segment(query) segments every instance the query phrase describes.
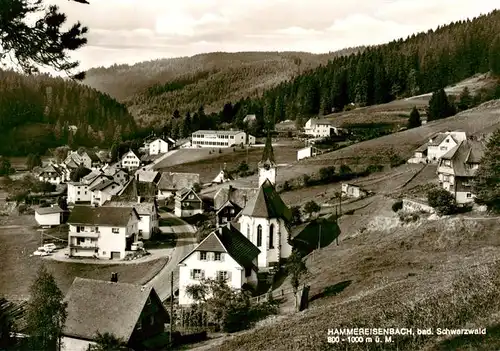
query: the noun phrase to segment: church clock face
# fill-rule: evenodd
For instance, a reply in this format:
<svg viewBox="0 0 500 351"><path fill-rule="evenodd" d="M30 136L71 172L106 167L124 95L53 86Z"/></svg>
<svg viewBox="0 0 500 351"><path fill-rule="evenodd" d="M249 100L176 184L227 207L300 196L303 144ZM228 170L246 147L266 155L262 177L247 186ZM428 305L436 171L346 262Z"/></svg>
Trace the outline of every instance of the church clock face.
<svg viewBox="0 0 500 351"><path fill-rule="evenodd" d="M264 166L265 171L266 170L269 170L270 169L270 165L266 163Z"/></svg>

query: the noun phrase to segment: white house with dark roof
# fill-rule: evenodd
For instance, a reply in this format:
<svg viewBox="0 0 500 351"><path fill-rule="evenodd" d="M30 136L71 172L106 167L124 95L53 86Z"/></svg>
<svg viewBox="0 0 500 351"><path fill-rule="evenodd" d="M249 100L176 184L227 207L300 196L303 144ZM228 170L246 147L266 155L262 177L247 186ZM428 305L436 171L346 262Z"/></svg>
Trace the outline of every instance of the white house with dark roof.
<svg viewBox="0 0 500 351"><path fill-rule="evenodd" d="M449 132L439 133L428 140L427 144L426 157L428 163L437 163L442 156L455 147L462 141L467 139L466 133L461 131L447 131ZM423 144L418 150L418 151L423 153Z"/></svg>
<svg viewBox="0 0 500 351"><path fill-rule="evenodd" d="M228 224L219 228L211 233L191 252L179 262L179 305L189 305L193 303L192 299L186 294L186 288L190 285L199 283L201 279L225 279L230 286L235 289L241 289L245 283L255 287L257 284L257 260L260 250L247 239L233 224Z"/></svg>
<svg viewBox="0 0 500 351"><path fill-rule="evenodd" d="M193 173L183 173L167 172L163 172L158 182L157 189L158 187L158 192L157 196L158 200L163 200L170 197L174 196L174 194L184 188L192 188L196 183L200 184L200 179L199 174Z"/></svg>
<svg viewBox="0 0 500 351"><path fill-rule="evenodd" d="M91 193L91 204L97 206L102 206L105 202L110 200L114 195L118 194L124 185L117 182L112 179L107 179L90 187L89 189Z"/></svg>
<svg viewBox="0 0 500 351"><path fill-rule="evenodd" d="M230 185L226 188L220 188L214 196L214 208L216 212L216 225L220 226L232 221L239 215L241 211L246 205L248 201L256 196L259 189L257 188L236 188Z"/></svg>
<svg viewBox="0 0 500 351"><path fill-rule="evenodd" d="M94 344L97 332L103 334L107 332L122 340L131 350L148 349L147 341L165 332L165 324L170 322L170 318L154 288L120 282L85 279L77 277L74 280L65 297L67 316L63 329L61 351L88 351L90 346Z"/></svg>
<svg viewBox="0 0 500 351"><path fill-rule="evenodd" d="M139 157L131 150L129 150L122 158L120 162L122 168L130 170L132 169L136 169L140 167L141 161Z"/></svg>
<svg viewBox="0 0 500 351"><path fill-rule="evenodd" d="M68 220L69 227L68 240L69 257L92 257L112 259L123 259L133 242L137 241L138 237L138 225L140 217L136 210L132 207L97 207L75 206L72 211Z"/></svg>
<svg viewBox="0 0 500 351"><path fill-rule="evenodd" d="M60 225L62 222L62 217L64 212L59 206L55 205L50 207L39 208L35 210L35 219L39 226L46 227L50 227Z"/></svg>
<svg viewBox="0 0 500 351"><path fill-rule="evenodd" d="M70 176L70 170L64 165L59 165L51 163L41 169L38 175L39 180L43 182L47 182L56 185L66 182Z"/></svg>
<svg viewBox="0 0 500 351"><path fill-rule="evenodd" d="M304 130L304 134L312 136L316 138L329 137L333 132L337 133L337 128L334 127L331 121L323 119L319 119L311 118L305 123Z"/></svg>
<svg viewBox="0 0 500 351"><path fill-rule="evenodd" d="M157 155L166 153L170 150L175 147L175 140L174 140L170 138L161 139L163 138L158 138L148 143L148 147L149 155Z"/></svg>
<svg viewBox="0 0 500 351"><path fill-rule="evenodd" d="M248 201L243 209L237 217L241 232L261 251L258 257L258 268L268 267L279 263L282 258L286 258L292 253L292 246L289 240L290 224L292 217L291 211L283 201L275 189L277 170L277 166L275 160L270 137L267 137L261 162L259 162L259 187L256 195Z"/></svg>
<svg viewBox="0 0 500 351"><path fill-rule="evenodd" d="M154 202L140 202L140 196L136 202L130 201L110 201L106 202L103 206L104 208L109 207L133 207L137 212L139 216L138 231L138 238L140 239L149 240L154 230L158 227L159 223L158 208Z"/></svg>
<svg viewBox="0 0 500 351"><path fill-rule="evenodd" d="M184 188L176 193L175 198L175 207L174 212L177 217L189 217L194 215L203 213L203 201L196 193L192 188Z"/></svg>
<svg viewBox="0 0 500 351"><path fill-rule="evenodd" d="M437 170L438 178L440 183L443 188L453 194L458 205L468 204L474 202L474 196L471 185L476 173L479 168L480 162L484 154L485 146L483 142L474 140L459 141L459 144L450 150L440 158Z"/></svg>
<svg viewBox="0 0 500 351"><path fill-rule="evenodd" d="M192 134L191 142L191 146L198 147L219 148L232 147L232 146L246 144L247 140L246 134L244 131L234 130L223 131L221 130L198 130Z"/></svg>

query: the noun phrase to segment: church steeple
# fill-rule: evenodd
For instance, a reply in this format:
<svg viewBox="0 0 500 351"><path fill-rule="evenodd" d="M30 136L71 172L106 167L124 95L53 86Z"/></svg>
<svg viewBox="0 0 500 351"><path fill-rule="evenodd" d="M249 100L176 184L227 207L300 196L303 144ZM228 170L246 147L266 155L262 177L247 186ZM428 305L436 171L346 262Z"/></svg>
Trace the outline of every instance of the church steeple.
<svg viewBox="0 0 500 351"><path fill-rule="evenodd" d="M259 187L268 179L274 186L276 183L276 170L277 168L274 156L272 145L272 140L270 136L269 131L268 133L261 160L258 165L259 171Z"/></svg>

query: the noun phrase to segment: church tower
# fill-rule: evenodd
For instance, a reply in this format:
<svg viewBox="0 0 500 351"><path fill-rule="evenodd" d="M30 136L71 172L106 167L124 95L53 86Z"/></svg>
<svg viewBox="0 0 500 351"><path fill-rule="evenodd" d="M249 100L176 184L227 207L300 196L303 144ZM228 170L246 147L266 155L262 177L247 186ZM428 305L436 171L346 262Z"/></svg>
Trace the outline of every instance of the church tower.
<svg viewBox="0 0 500 351"><path fill-rule="evenodd" d="M265 145L263 153L262 158L258 165L259 181L259 187L268 179L274 186L276 185L277 167L274 156L272 145L272 141L270 135L268 134Z"/></svg>

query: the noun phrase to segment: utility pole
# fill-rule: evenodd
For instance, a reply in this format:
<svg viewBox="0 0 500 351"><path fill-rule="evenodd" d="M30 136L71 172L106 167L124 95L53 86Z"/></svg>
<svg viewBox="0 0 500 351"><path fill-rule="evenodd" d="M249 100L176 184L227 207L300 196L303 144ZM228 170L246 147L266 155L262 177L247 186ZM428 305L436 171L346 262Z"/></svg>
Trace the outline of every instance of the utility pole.
<svg viewBox="0 0 500 351"><path fill-rule="evenodd" d="M43 240L44 233L44 229L41 229L40 233L41 231L40 242L40 246L44 246L43 245L44 238Z"/></svg>
<svg viewBox="0 0 500 351"><path fill-rule="evenodd" d="M336 206L336 217L335 215L337 227L338 227L338 206ZM338 237L340 233L338 235L337 233L336 239L336 243L337 247L339 245L338 241Z"/></svg>
<svg viewBox="0 0 500 351"><path fill-rule="evenodd" d="M319 226L319 230L318 245L318 250L320 250L321 246L321 223L322 222L318 221Z"/></svg>
<svg viewBox="0 0 500 351"><path fill-rule="evenodd" d="M171 279L170 284L171 288L171 292L170 311L170 336L169 334L170 345L172 345L173 323L174 323L173 308L174 299L173 280L173 270L171 273Z"/></svg>

